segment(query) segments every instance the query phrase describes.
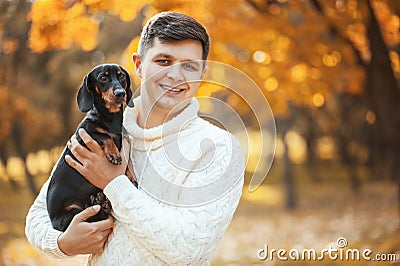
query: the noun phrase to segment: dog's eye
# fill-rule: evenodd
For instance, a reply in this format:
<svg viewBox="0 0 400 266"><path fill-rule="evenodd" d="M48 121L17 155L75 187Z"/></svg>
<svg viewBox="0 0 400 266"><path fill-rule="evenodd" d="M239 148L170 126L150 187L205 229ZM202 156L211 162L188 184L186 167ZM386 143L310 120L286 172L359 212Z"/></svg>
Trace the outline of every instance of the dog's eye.
<svg viewBox="0 0 400 266"><path fill-rule="evenodd" d="M103 76L102 76L98 79L101 81L106 81L107 79L107 77Z"/></svg>

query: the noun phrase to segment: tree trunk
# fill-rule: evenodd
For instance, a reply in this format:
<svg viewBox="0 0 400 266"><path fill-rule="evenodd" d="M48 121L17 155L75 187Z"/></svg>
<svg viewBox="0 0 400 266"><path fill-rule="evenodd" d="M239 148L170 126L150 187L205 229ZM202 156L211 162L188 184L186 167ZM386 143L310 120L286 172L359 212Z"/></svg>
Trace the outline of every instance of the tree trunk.
<svg viewBox="0 0 400 266"><path fill-rule="evenodd" d="M317 126L313 118L314 113L313 110L309 110L305 109L304 110L303 112L307 123L305 129L304 136L306 143L308 153L307 160L307 166L312 182L317 183L321 182L322 180L319 169L319 166L317 160L317 155L315 151L316 149L315 144L314 144L317 137L316 126L317 128Z"/></svg>
<svg viewBox="0 0 400 266"><path fill-rule="evenodd" d="M292 164L288 155L288 146L286 142L284 140L284 155L283 159L284 165L284 177L285 181L286 197L286 208L290 210L292 210L296 208L295 189L294 175L293 173Z"/></svg>
<svg viewBox="0 0 400 266"><path fill-rule="evenodd" d="M384 42L376 16L370 2L366 1L370 12L370 21L367 30L368 38L370 42L371 60L367 67L367 84L366 88L368 92L369 99L371 106L377 117L376 121L382 130L381 138L387 152L388 164L391 174L392 179L397 182L398 190L398 198L399 216L400 214L400 143L398 139L398 130L400 127L400 107L399 103L400 95L399 85L394 76L389 56L389 52Z"/></svg>
<svg viewBox="0 0 400 266"><path fill-rule="evenodd" d="M280 133L283 139L283 146L284 150L283 157L283 175L285 188L286 200L285 207L289 210L294 210L296 207L295 183L295 181L292 162L290 160L288 153L289 148L287 143L285 140L286 135L293 123L294 117L293 118L294 109L290 102L288 104L292 114L287 118L281 118L276 120L277 124L277 129Z"/></svg>
<svg viewBox="0 0 400 266"><path fill-rule="evenodd" d="M38 194L38 189L33 176L28 170L26 166L27 152L23 149L22 140L23 133L18 121L17 120L14 124L13 131L13 140L16 148L17 154L23 160L24 164L24 171L28 186L32 194L35 196Z"/></svg>

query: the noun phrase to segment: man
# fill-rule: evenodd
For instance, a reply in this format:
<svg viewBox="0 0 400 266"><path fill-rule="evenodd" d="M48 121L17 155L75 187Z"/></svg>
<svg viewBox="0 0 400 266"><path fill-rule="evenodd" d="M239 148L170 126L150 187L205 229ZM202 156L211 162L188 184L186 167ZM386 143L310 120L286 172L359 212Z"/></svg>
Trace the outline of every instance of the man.
<svg viewBox="0 0 400 266"><path fill-rule="evenodd" d="M79 145L75 137L67 144L79 162L69 157L65 160L94 185L102 189L112 204L115 221L111 219L87 224L87 219L97 213L99 206L90 207L75 216L65 233L52 229L46 208L47 181L27 214L26 233L28 240L36 247L53 257L62 258L78 254L90 254L88 265L208 265L220 239L230 222L239 202L243 183L244 161L240 146L231 134L208 123L197 115L199 104L194 97L199 86L199 82L207 70L205 63L209 50L209 37L203 26L187 15L171 12L163 12L150 19L143 29L137 54L132 55L137 75L141 78L140 97L135 99L133 108L126 107L124 118L124 126L129 135L129 143L123 142L123 152L133 164L133 177L138 183L138 189L125 174L127 165L126 158L120 166L110 164L106 159L100 146L83 130L79 133L88 148Z"/></svg>

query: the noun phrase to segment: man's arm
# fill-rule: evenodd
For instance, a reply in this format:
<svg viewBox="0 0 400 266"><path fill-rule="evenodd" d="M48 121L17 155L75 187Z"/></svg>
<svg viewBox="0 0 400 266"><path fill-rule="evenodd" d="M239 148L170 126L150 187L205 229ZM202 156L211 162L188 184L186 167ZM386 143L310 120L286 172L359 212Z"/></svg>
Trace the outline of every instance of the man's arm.
<svg viewBox="0 0 400 266"><path fill-rule="evenodd" d="M197 207L183 207L167 205L158 201L133 185L126 176L121 175L110 182L104 191L112 204L115 218L123 224L126 229L135 240L140 243L155 256L160 258L168 264L191 265L202 265L203 262L209 261L216 248L218 243L231 221L233 215L238 205L242 190L243 178L226 195L219 199L206 205Z"/></svg>
<svg viewBox="0 0 400 266"><path fill-rule="evenodd" d="M68 146L79 162L70 157L66 158L67 163L79 172L94 185L102 189L112 204L115 218L123 224L129 236L139 242L154 255L169 264L202 264L209 261L222 235L228 226L238 205L242 190L244 175L244 159L239 143L235 140L216 141L215 156L211 164L206 163L207 167L201 172L192 173L185 186L200 186L219 179L229 169L232 175L222 177L231 185L229 190L219 199L198 207L184 207L168 205L155 199L142 190L136 188L124 174L126 167L126 161L123 156L122 168L108 163L105 159L102 149L84 130L78 132L88 148L84 147L77 142L76 138L72 138ZM123 144L124 153L128 150ZM204 165L199 160L199 164ZM147 178L152 179L149 175Z"/></svg>
<svg viewBox="0 0 400 266"><path fill-rule="evenodd" d="M60 250L57 241L62 232L57 230L52 227L50 219L47 211L46 202L46 197L49 181L48 179L43 185L38 195L33 204L30 208L26 217L25 233L28 240L32 245L45 253L50 256L57 258L67 258L68 256Z"/></svg>
<svg viewBox="0 0 400 266"><path fill-rule="evenodd" d="M239 144L232 139L232 142L219 144L213 150L215 156L213 161L201 171L191 173L185 185L189 187L199 187L221 179L232 185L226 188L225 194L216 200L208 202L201 191L199 196L196 190L192 190L191 198L201 198L205 201L203 205L193 207L189 206L180 206L164 203L150 195L143 190L137 189L124 174L117 177L105 187L104 192L112 203L115 218L122 223L131 237L141 244L155 256L169 264L190 265L202 265L210 260L223 234L229 225L239 202L242 191L244 176L244 158ZM228 146L232 148L231 152L232 156L228 156ZM226 173L231 173L227 176L222 176ZM146 175L145 179L151 177ZM228 171L225 170L230 167Z"/></svg>
<svg viewBox="0 0 400 266"><path fill-rule="evenodd" d="M43 185L38 196L29 210L26 218L25 233L28 240L33 246L50 256L56 258L66 258L72 255L97 253L103 250L104 244L112 230L113 224L113 220L111 216L109 219L93 223L84 222L89 218L97 214L100 209L90 207L75 216L65 232L59 231L53 228L47 211L46 198L49 181L48 179Z"/></svg>

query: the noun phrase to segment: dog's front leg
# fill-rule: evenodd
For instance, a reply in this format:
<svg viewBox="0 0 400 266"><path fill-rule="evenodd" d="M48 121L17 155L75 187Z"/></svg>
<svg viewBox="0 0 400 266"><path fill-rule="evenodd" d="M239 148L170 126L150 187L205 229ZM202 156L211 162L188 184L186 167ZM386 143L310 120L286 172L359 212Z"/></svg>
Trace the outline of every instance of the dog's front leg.
<svg viewBox="0 0 400 266"><path fill-rule="evenodd" d="M118 165L122 164L122 159L120 153L113 140L111 138L103 140L102 141L102 146L108 160L112 163Z"/></svg>
<svg viewBox="0 0 400 266"><path fill-rule="evenodd" d="M96 128L95 138L101 146L105 153L107 160L113 164L119 165L122 163L122 159L119 151L113 139L114 134L111 133L100 127Z"/></svg>

